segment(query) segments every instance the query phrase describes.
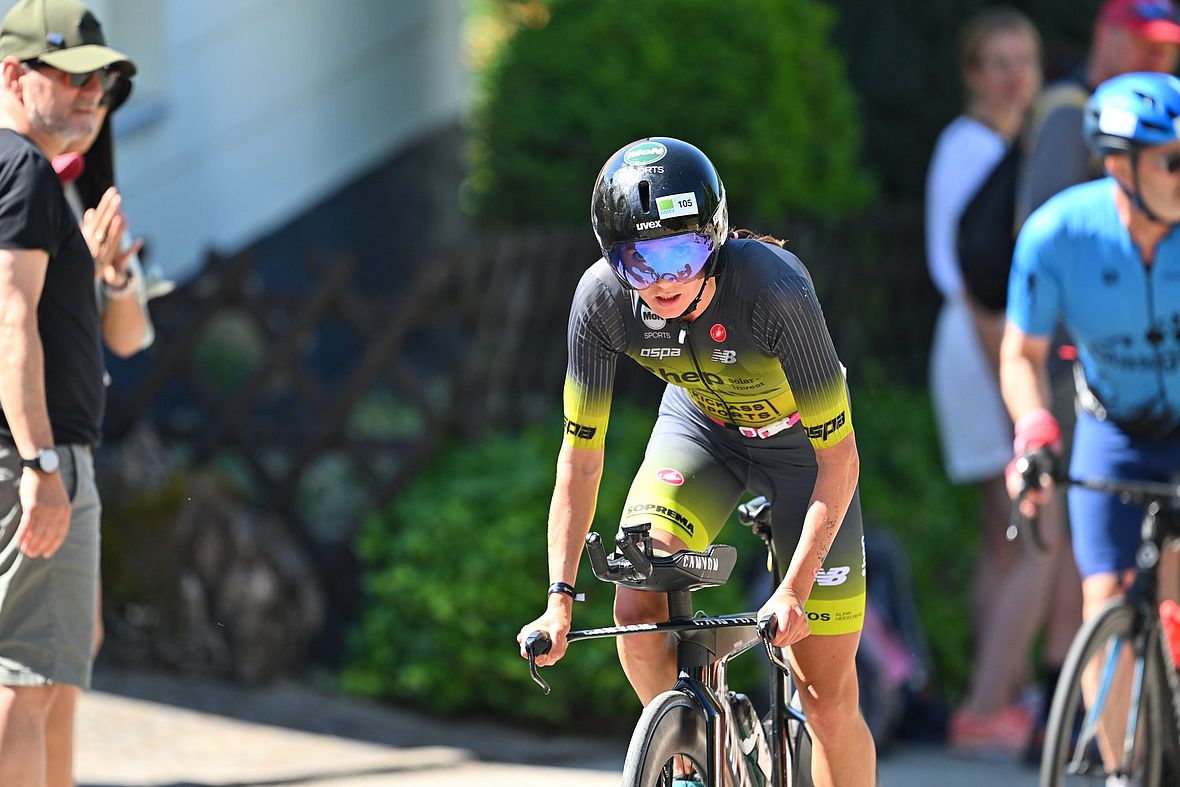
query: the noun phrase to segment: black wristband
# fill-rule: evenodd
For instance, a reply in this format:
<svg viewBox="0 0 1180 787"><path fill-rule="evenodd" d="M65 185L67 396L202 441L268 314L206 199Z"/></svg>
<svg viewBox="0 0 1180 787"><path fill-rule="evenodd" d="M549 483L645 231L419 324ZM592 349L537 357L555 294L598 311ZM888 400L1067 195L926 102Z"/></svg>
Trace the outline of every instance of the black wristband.
<svg viewBox="0 0 1180 787"><path fill-rule="evenodd" d="M577 593L574 587L567 583L558 581L551 584L548 588L547 594L561 593L568 596L575 601L580 601L584 599L583 595Z"/></svg>

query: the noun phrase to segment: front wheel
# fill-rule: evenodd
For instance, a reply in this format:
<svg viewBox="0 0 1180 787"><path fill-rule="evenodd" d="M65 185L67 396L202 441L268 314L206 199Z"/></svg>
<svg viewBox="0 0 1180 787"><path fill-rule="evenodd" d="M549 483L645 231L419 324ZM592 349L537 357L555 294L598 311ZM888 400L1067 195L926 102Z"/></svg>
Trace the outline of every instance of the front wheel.
<svg viewBox="0 0 1180 787"><path fill-rule="evenodd" d="M659 695L646 706L635 728L626 756L621 783L622 787L672 787L673 777L678 774L674 769L676 755L682 755L681 763L701 775L703 783L707 783L707 743L704 713L695 700L683 692L672 690Z"/></svg>
<svg viewBox="0 0 1180 787"><path fill-rule="evenodd" d="M1041 766L1040 787L1101 787L1111 783L1161 787L1163 775L1162 748L1164 687L1158 630L1137 625L1137 612L1117 598L1083 626L1069 649L1049 714Z"/></svg>

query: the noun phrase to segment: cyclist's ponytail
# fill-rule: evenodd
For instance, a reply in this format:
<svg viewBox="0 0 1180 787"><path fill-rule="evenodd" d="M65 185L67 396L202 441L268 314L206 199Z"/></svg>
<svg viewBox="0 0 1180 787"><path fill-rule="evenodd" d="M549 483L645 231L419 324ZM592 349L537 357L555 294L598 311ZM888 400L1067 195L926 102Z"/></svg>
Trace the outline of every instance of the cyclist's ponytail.
<svg viewBox="0 0 1180 787"><path fill-rule="evenodd" d="M770 235L760 234L748 229L737 229L732 232L732 236L736 239L752 239L785 248L786 241Z"/></svg>

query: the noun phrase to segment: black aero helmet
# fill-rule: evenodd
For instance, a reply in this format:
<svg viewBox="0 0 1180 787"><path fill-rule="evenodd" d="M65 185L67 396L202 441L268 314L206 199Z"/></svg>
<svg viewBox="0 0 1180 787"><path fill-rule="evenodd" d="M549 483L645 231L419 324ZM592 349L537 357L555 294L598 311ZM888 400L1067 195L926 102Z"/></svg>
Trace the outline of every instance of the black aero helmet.
<svg viewBox="0 0 1180 787"><path fill-rule="evenodd" d="M605 259L627 288L643 289L661 280L680 282L712 275L721 249L728 235L728 219L724 186L711 162L699 149L683 141L665 137L650 137L627 145L615 153L602 168L594 186L591 209L592 226Z"/></svg>

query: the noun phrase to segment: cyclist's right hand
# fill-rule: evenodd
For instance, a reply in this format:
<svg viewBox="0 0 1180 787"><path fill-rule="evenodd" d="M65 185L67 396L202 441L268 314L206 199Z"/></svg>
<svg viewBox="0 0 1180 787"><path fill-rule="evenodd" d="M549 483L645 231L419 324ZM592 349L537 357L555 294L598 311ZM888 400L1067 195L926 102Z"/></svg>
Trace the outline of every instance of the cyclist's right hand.
<svg viewBox="0 0 1180 787"><path fill-rule="evenodd" d="M1013 500L1019 500L1018 509L1024 517L1033 518L1037 516L1039 510L1051 497L1053 486L1052 476L1042 475L1035 485L1030 485L1028 481L1018 468L1020 457L1010 460L1005 469L1005 483L1009 497Z"/></svg>
<svg viewBox="0 0 1180 787"><path fill-rule="evenodd" d="M534 632L544 632L548 637L551 644L549 651L537 657L536 662L538 666L546 666L554 664L563 657L568 645L566 637L571 625L572 610L559 605L564 603L554 597L555 604L549 607L543 615L521 628L517 638L522 658L528 658L524 644L527 637Z"/></svg>
<svg viewBox="0 0 1180 787"><path fill-rule="evenodd" d="M1034 467L1040 465L1046 469L1034 479L1028 479L1017 465L1021 458L1033 458L1038 454L1051 454L1054 459L1060 456L1062 448L1061 430L1055 417L1045 408L1037 408L1026 413L1019 418L1014 427L1014 458L1005 469L1005 483L1010 497L1015 500L1020 498L1020 512L1027 517L1034 517L1041 506L1049 499L1052 487L1051 461L1047 467L1044 462L1035 462Z"/></svg>

